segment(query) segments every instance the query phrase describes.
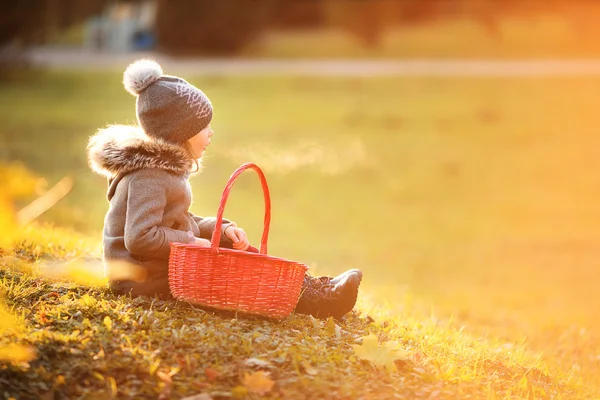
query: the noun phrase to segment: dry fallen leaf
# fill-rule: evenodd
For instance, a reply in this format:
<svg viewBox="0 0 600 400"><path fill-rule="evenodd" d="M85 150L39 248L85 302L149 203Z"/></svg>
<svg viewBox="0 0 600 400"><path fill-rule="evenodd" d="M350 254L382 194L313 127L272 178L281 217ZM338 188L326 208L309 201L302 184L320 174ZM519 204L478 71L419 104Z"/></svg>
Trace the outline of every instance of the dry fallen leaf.
<svg viewBox="0 0 600 400"><path fill-rule="evenodd" d="M255 358L248 358L244 363L246 366L258 368L267 368L271 366L271 364L267 361L261 359Z"/></svg>
<svg viewBox="0 0 600 400"><path fill-rule="evenodd" d="M307 361L302 361L301 365L306 373L309 375L313 375L313 376L318 374L318 370L310 365Z"/></svg>
<svg viewBox="0 0 600 400"><path fill-rule="evenodd" d="M248 390L246 387L242 386L237 386L233 388L231 392L232 397L237 398L245 398L248 394Z"/></svg>
<svg viewBox="0 0 600 400"><path fill-rule="evenodd" d="M168 374L162 371L158 371L156 374L157 377L166 384L169 385L171 385L173 381L171 375Z"/></svg>
<svg viewBox="0 0 600 400"><path fill-rule="evenodd" d="M311 315L309 315L310 320L312 324L315 329L321 329L322 327L322 323Z"/></svg>
<svg viewBox="0 0 600 400"><path fill-rule="evenodd" d="M338 325L334 321L333 317L329 317L326 322L326 331L327 331L329 335L338 337L338 339L341 335L340 329Z"/></svg>
<svg viewBox="0 0 600 400"><path fill-rule="evenodd" d="M109 392L110 398L116 398L117 394L117 386L115 378L111 376L110 376L106 378L107 384L109 388Z"/></svg>
<svg viewBox="0 0 600 400"><path fill-rule="evenodd" d="M246 388L249 392L258 394L263 395L269 392L272 388L275 382L271 380L268 372L262 371L258 371L251 374L245 373L243 383Z"/></svg>
<svg viewBox="0 0 600 400"><path fill-rule="evenodd" d="M210 383L201 381L196 381L198 382L193 382L191 383L191 387L197 390L204 390L208 389L211 385Z"/></svg>
<svg viewBox="0 0 600 400"><path fill-rule="evenodd" d="M103 348L101 348L99 352L92 358L95 360L97 360L105 357L105 353Z"/></svg>
<svg viewBox="0 0 600 400"><path fill-rule="evenodd" d="M161 399L167 399L171 396L173 380L172 382L172 376L162 371L157 371L156 375L164 384L164 386L161 393L158 398Z"/></svg>
<svg viewBox="0 0 600 400"><path fill-rule="evenodd" d="M209 394L205 393L202 393L198 394L182 398L182 400L213 400L213 399Z"/></svg>
<svg viewBox="0 0 600 400"><path fill-rule="evenodd" d="M211 368L205 368L204 373L208 380L212 382L216 380L220 375L219 371L216 370Z"/></svg>
<svg viewBox="0 0 600 400"><path fill-rule="evenodd" d="M353 345L355 355L360 359L367 360L377 366L385 366L390 371L396 370L395 360L405 360L408 358L408 354L403 350L399 349L399 343L394 341L387 342L382 345L378 344L377 335L371 334L362 338L362 345Z"/></svg>
<svg viewBox="0 0 600 400"><path fill-rule="evenodd" d="M61 386L65 384L66 382L64 375L58 375L55 379L55 386Z"/></svg>

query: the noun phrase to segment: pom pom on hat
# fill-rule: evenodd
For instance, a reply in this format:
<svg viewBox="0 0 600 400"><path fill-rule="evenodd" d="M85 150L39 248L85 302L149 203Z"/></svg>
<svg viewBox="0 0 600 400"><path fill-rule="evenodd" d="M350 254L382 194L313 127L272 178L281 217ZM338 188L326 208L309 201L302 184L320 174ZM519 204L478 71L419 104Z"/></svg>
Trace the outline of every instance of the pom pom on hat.
<svg viewBox="0 0 600 400"><path fill-rule="evenodd" d="M136 61L128 66L124 73L123 82L125 89L133 95L137 96L145 90L149 86L161 77L163 73L161 66L156 61L148 59L141 59Z"/></svg>
<svg viewBox="0 0 600 400"><path fill-rule="evenodd" d="M212 106L210 100L202 91L181 78L169 75L164 75L161 67L156 61L148 59L139 59L127 67L123 76L123 83L126 90L136 96L136 114L140 126L148 137L178 144L182 143L189 139L208 126L212 118Z"/></svg>

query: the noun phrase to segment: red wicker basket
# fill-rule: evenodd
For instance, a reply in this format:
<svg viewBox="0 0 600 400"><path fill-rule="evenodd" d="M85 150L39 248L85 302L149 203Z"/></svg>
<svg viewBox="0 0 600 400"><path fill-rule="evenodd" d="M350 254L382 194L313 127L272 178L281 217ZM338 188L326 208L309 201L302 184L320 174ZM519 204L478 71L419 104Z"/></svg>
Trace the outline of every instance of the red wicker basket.
<svg viewBox="0 0 600 400"><path fill-rule="evenodd" d="M239 311L279 319L287 318L293 310L299 298L304 276L309 267L304 264L267 255L267 245L270 222L271 205L268 186L263 172L254 163L246 163L240 167L231 175L223 192L216 219L216 228L213 233L210 248L191 244L172 243L169 261L169 286L174 297L188 302L223 310ZM229 193L237 177L248 168L257 171L263 190L265 205L264 227L259 253L254 253L218 247L221 236L221 227L224 210Z"/></svg>

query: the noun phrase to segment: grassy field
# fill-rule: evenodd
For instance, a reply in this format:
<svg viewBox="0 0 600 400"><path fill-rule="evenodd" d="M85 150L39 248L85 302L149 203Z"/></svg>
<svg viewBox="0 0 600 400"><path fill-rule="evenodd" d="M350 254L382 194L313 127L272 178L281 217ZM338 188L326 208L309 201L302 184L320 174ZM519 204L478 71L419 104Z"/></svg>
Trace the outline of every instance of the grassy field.
<svg viewBox="0 0 600 400"><path fill-rule="evenodd" d="M384 58L484 58L499 59L528 58L596 58L600 56L600 48L593 38L597 36L596 28L591 26L585 27L581 26L581 22L585 22L585 15L581 21L567 19L560 15L540 15L534 18L530 16L519 16L507 17L497 21L496 31L492 32L481 23L472 18L452 18L401 27L392 27L383 31L379 42L373 46L368 46L358 36L343 29L304 30L285 32L269 32L241 52L243 56L261 58ZM590 10L590 15L596 15L598 10Z"/></svg>
<svg viewBox="0 0 600 400"><path fill-rule="evenodd" d="M192 210L201 215L214 215L226 177L241 163L252 160L264 168L270 184L273 204L270 253L310 263L314 273L334 274L351 267L361 268L365 274L360 311L341 327L349 334L327 342L328 326L313 325L310 319L295 317L281 326L241 320L201 314L183 306L158 305L154 330L168 326L168 318L199 318L210 339L227 325L236 334L262 328L286 343L311 338L297 360L291 355L271 370L278 389L267 394L274 397L388 398L394 393L402 398L532 398L597 399L600 364L600 302L595 298L600 235L598 134L599 78L492 79L420 78L335 79L226 77L188 77L209 95L215 107L213 143L205 159L205 172L192 180L195 198ZM169 386L175 387L173 396L208 391L213 397L244 394L238 387L244 376L243 359L271 357L269 349L256 346L256 352L236 350L225 362L227 343L214 339L215 353L187 372L174 373L173 383L156 371L169 375L178 363L165 338L153 337L145 348L137 348L144 340L135 321L153 305L118 300L96 288L53 285L35 274L21 274L13 264L42 264L48 259L68 260L81 252L87 257L98 257L102 221L107 205L103 195L107 184L86 167L85 148L88 137L105 124L135 122L134 99L122 89L118 73L40 73L0 85L0 160L20 160L51 184L68 174L76 180L75 190L41 219L80 232L86 244L71 243L57 256L55 248L74 236L41 229L18 233L17 246L4 253L2 285L9 305L20 316L21 334L38 348L44 368L56 368L45 379L79 379L82 375L69 375L68 345L79 338L59 339L62 358L53 359L46 341L76 330L87 333L91 341L84 353L115 350L121 334L133 338L125 348L140 362L128 368L106 361L96 384L122 396L136 386L127 382L127 374L138 375L154 362L162 363L146 377L156 385L138 390L146 397ZM410 366L387 374L358 361L350 344L370 332L401 343ZM241 179L232 192L226 214L249 232L255 242L260 236L263 207L257 179L249 174ZM73 315L87 292L98 301L86 305L87 323L80 317L61 325L60 316ZM0 379L34 377L25 372L2 368ZM217 367L224 378L210 381L203 369ZM334 361L319 358L325 342ZM40 324L40 308L54 323ZM208 385L193 389L190 382L200 380ZM109 331L103 316L114 321ZM343 359L352 364L342 373Z"/></svg>

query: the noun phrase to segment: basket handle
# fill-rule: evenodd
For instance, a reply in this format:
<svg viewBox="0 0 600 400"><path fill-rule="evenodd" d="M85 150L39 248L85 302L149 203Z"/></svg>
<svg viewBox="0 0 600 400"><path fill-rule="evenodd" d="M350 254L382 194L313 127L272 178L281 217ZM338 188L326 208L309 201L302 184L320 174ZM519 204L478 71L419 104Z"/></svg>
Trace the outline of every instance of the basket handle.
<svg viewBox="0 0 600 400"><path fill-rule="evenodd" d="M259 177L263 191L265 205L264 224L263 232L261 240L260 249L260 254L267 254L267 245L271 214L271 204L269 191L265 176L260 168L256 164L248 162L244 164L235 170L233 174L230 177L223 191L220 202L216 218L216 223L211 242L211 248L218 251L221 237L222 223L224 210L230 191L238 176L247 169L252 169L256 171Z"/></svg>

